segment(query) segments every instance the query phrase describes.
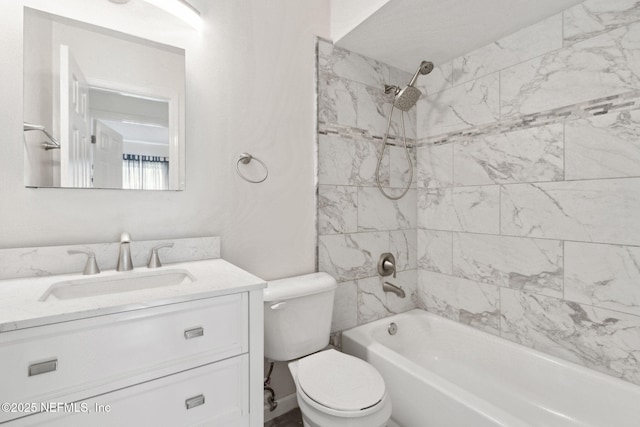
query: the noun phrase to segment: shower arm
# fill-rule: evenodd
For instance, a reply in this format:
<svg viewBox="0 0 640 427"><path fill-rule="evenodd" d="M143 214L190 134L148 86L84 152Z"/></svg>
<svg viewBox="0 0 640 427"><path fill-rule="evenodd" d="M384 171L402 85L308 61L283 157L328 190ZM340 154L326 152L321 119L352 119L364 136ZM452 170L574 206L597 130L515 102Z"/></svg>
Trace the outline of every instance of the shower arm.
<svg viewBox="0 0 640 427"><path fill-rule="evenodd" d="M31 124L32 123L23 122L23 131L40 131L44 133L48 137L51 142L47 141L43 143L43 147L46 151L53 149L60 149L60 144L46 129L43 125Z"/></svg>

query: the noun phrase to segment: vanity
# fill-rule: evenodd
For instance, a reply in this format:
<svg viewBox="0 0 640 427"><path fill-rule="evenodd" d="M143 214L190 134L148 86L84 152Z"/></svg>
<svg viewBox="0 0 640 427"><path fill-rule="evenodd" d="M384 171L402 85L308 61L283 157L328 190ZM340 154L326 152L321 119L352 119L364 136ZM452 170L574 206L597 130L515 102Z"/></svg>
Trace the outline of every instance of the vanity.
<svg viewBox="0 0 640 427"><path fill-rule="evenodd" d="M266 285L263 281L220 258L174 264L152 269L141 267L129 272L108 271L95 275L72 274L0 280L0 403L4 404L0 413L0 424L23 426L108 426L143 425L166 426L262 426L263 305L262 290Z"/></svg>
<svg viewBox="0 0 640 427"><path fill-rule="evenodd" d="M22 136L4 144L12 154L10 163L18 163L22 152L25 192L3 192L6 202L33 212L42 229L20 213L4 227L21 231L13 241L0 241L0 424L11 426L263 426L263 280L219 258L219 238L172 239L175 247L161 255L168 265L147 269L151 248L167 241L133 242L133 271L116 272L117 243L78 244L84 237L94 243L111 239L121 227L130 227L134 235L199 235L209 229L210 215L199 212L207 189L186 190L187 97L204 89L191 82L187 93L187 79L204 61L200 55L211 50L199 30L160 3L172 3L198 17L199 11L184 2L55 0L25 0L0 4L0 15L4 16L3 40L15 40L17 48L4 49L9 55L3 70L13 65L22 69ZM102 273L82 275L84 260L75 253L92 250ZM70 242L75 246L13 248L9 246ZM196 154L205 141L189 140ZM19 128L17 122L5 128Z"/></svg>

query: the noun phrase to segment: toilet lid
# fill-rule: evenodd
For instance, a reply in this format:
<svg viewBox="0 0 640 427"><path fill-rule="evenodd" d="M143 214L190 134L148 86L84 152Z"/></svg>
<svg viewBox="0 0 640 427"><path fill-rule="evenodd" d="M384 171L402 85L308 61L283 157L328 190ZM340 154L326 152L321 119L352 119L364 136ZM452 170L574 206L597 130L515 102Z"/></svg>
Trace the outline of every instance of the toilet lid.
<svg viewBox="0 0 640 427"><path fill-rule="evenodd" d="M373 406L383 398L385 391L384 380L375 368L361 359L333 350L327 350L304 358L299 361L297 374L299 385L307 396L322 405L335 410L356 411Z"/></svg>

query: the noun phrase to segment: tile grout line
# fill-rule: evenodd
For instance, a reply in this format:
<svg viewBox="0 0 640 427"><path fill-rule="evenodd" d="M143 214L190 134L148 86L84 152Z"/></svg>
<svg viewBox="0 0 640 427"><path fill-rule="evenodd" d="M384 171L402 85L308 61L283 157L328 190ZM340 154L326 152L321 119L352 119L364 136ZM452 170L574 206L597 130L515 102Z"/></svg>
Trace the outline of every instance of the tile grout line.
<svg viewBox="0 0 640 427"><path fill-rule="evenodd" d="M562 12L561 27L562 43L561 44L563 49L569 47L566 45L565 34L565 22L566 18L565 14L566 10L563 10Z"/></svg>
<svg viewBox="0 0 640 427"><path fill-rule="evenodd" d="M565 245L565 241L561 241L562 249L562 272L563 270L562 278L562 296L564 300L566 297L566 285L565 287L566 279L566 270L565 266L566 264Z"/></svg>
<svg viewBox="0 0 640 427"><path fill-rule="evenodd" d="M613 243L590 241L584 241L562 238L538 237L503 234L499 235L492 233L464 230L455 230L440 228L429 228L419 227L420 230L443 232L453 232L461 234L469 234L483 236L487 236L499 238L516 239L525 239L549 241L573 243L591 245L601 245L623 247L640 248L640 244L629 244Z"/></svg>
<svg viewBox="0 0 640 427"><path fill-rule="evenodd" d="M527 295L539 296L564 302L571 302L584 306L601 310L613 312L639 319L640 321L640 315L606 307L599 306L594 304L565 299L564 296L559 297L559 296L546 295L546 294L529 290L524 290L512 288L508 286L503 286L492 283L483 282L465 277L455 275L426 269L422 269L422 270L431 274L437 274L474 283L475 284L480 284L494 287L501 291L503 289Z"/></svg>
<svg viewBox="0 0 640 427"><path fill-rule="evenodd" d="M561 239L562 251L562 272L563 270L562 279L562 296L564 300L566 296L566 285L565 287L566 280L566 271L565 267L566 263L565 250L565 241ZM563 122L562 127L563 136L562 134L563 150L563 182L567 182L566 177L566 155L567 151L566 148L566 122ZM563 13L563 44L564 42L564 11Z"/></svg>
<svg viewBox="0 0 640 427"><path fill-rule="evenodd" d="M501 287L499 287L498 292L498 328L499 336L503 338L502 327L502 322L502 296L503 292Z"/></svg>
<svg viewBox="0 0 640 427"><path fill-rule="evenodd" d="M503 186L501 185L499 186L498 203L498 216L499 214L498 223L499 224L498 231L498 235L502 236L503 235L502 222L502 207L503 209L502 200L502 196Z"/></svg>
<svg viewBox="0 0 640 427"><path fill-rule="evenodd" d="M448 237L450 238L451 250L451 273L453 276L454 268L454 233L456 232L450 232Z"/></svg>
<svg viewBox="0 0 640 427"><path fill-rule="evenodd" d="M567 154L566 145L566 122L562 122L562 144L563 162L562 181L565 182L567 181L566 176L567 175L566 170L566 152Z"/></svg>
<svg viewBox="0 0 640 427"><path fill-rule="evenodd" d="M497 71L498 77L498 115L499 121L502 121L502 92L502 71Z"/></svg>
<svg viewBox="0 0 640 427"><path fill-rule="evenodd" d="M479 184L471 185L467 184L463 185L456 185L455 188L471 188L484 187L507 186L542 185L549 184L551 185L556 184L580 182L606 181L617 180L636 180L640 179L640 174L635 176L605 177L570 179L563 179L544 181L533 181L511 182L495 182L483 184ZM450 186L439 186L437 187L418 187L417 189L425 191L434 190L442 190L454 187ZM334 184L321 184L324 185L336 185ZM396 187L389 187L392 188Z"/></svg>

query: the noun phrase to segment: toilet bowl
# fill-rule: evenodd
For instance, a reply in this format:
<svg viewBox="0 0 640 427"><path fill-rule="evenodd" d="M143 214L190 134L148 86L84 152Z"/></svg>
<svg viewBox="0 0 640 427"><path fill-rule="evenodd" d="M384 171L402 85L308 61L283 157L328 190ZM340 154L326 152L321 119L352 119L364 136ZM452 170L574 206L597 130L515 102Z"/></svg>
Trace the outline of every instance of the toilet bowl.
<svg viewBox="0 0 640 427"><path fill-rule="evenodd" d="M270 361L287 361L296 385L297 400L303 416L304 426L309 427L385 427L391 415L391 403L382 377L373 366L358 358L333 350L319 351L328 347L335 291L337 284L334 278L322 272L268 282L264 295L265 344L264 349L265 358Z"/></svg>
<svg viewBox="0 0 640 427"><path fill-rule="evenodd" d="M391 403L382 378L375 368L361 359L332 350L327 350L303 358L288 365L295 382L297 398L303 417L304 427L385 427L391 415Z"/></svg>

